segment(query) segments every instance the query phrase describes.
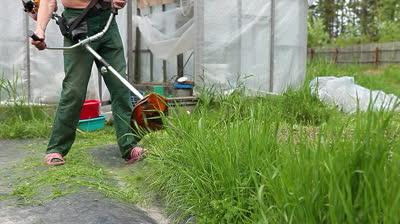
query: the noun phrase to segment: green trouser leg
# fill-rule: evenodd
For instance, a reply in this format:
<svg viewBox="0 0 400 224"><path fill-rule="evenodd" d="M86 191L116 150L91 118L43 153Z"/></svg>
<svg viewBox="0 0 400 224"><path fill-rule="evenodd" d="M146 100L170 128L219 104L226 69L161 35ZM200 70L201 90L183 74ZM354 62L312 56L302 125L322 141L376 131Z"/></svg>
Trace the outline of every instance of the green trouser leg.
<svg viewBox="0 0 400 224"><path fill-rule="evenodd" d="M86 95L87 86L90 78L91 70L94 59L91 55L82 48L78 48L73 50L64 52L64 70L66 75L63 81L61 96L55 117L52 132L48 146L47 153L51 153L56 152L60 153L64 156L68 153L75 139L77 125L78 125L80 111ZM64 39L64 45L67 46L71 45L71 41Z"/></svg>
<svg viewBox="0 0 400 224"><path fill-rule="evenodd" d="M130 149L139 141L139 137L135 134L135 131L131 128L130 123L131 115L133 108L130 95L130 91L127 87L123 85L119 79L109 72L102 75L111 96L111 99L114 123L119 147L123 158L129 158ZM101 42L101 47L97 51L105 60L121 74L126 74L126 65L122 41L117 27L115 23L102 39ZM99 70L102 66L98 61L96 63Z"/></svg>
<svg viewBox="0 0 400 224"><path fill-rule="evenodd" d="M48 146L47 153L59 152L65 157L69 151L75 139L76 130L79 120L79 115L84 101L94 59L95 58L82 47L76 49L64 52L64 67L66 76L63 82L61 97L55 118L52 132ZM130 118L132 110L132 106L129 90L116 78L111 74L107 73L102 75L111 95L113 115L118 144L123 158L128 159L130 150L139 140L130 126ZM119 72L125 75L126 66L121 38L119 34L118 28L114 20L110 29L102 39L91 44L91 47L95 50ZM99 31L103 26L109 15L107 11L101 15L92 18L88 18L88 34L91 35ZM66 17L79 15L80 10L67 10L63 13ZM74 43L65 37L64 46L72 46ZM99 69L101 66L97 61L96 63Z"/></svg>

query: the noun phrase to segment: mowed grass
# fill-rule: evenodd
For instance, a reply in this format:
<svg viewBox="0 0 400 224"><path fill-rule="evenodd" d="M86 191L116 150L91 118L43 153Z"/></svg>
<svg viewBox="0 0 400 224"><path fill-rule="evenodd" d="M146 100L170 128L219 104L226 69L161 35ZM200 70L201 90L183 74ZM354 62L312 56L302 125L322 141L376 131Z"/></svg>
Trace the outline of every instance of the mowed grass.
<svg viewBox="0 0 400 224"><path fill-rule="evenodd" d="M400 223L400 201L400 115L392 112L361 112L351 115L342 114L334 108L322 104L310 94L306 84L301 90L288 92L282 96L271 96L255 98L245 98L240 90L227 97L218 96L211 93L202 93L200 105L195 112L189 115L184 111L175 113L167 120L168 126L164 132L151 135L148 142L152 150L149 159L152 165L151 174L147 181L155 192L159 192L168 206L170 212L182 220L192 217L199 223ZM356 75L356 80L378 90L381 84L385 91L396 93L400 69L393 67L386 68L378 74L366 74L371 68L357 67L338 67L323 63L310 65L308 79L318 75Z"/></svg>
<svg viewBox="0 0 400 224"><path fill-rule="evenodd" d="M11 175L11 178L5 180L12 190L9 194L4 194L0 196L0 201L9 199L13 200L22 205L39 205L65 195L72 194L78 192L89 192L93 191L103 193L105 196L134 204L139 202L145 204L150 196L145 195L149 192L142 186L146 168L148 163L144 162L133 166L124 166L124 162L121 158L121 166L113 167L104 166L92 156L92 150L101 150L96 148L106 145L116 144L115 134L112 127L107 126L103 129L95 132L78 133L76 141L66 158L66 165L55 167L49 167L43 164L43 158L46 146L45 141L37 141L25 147L29 156L22 161L4 170L0 170L0 178L6 174Z"/></svg>

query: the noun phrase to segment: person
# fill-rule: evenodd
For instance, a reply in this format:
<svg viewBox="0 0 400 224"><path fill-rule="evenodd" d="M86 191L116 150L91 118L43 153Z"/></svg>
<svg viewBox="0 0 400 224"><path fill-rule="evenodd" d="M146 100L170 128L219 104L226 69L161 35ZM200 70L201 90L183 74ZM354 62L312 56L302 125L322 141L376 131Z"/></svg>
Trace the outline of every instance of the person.
<svg viewBox="0 0 400 224"><path fill-rule="evenodd" d="M65 77L62 84L62 89L61 96L54 120L52 131L44 160L47 165L63 165L65 162L64 158L68 153L72 146L76 136L76 131L82 106L86 97L87 87L89 80L93 63L95 62L99 70L102 66L95 61L93 56L82 47L71 50L64 51L64 65ZM119 147L123 158L130 164L142 159L145 150L137 144L139 137L133 134L133 130L130 126L130 118L133 106L131 100L129 90L116 78L112 75L105 73L103 78L111 96L111 100L115 130ZM92 48L96 51L121 74L126 74L126 65L123 46L116 21L114 20L108 31L101 39L90 44ZM126 4L126 0L109 0L108 5L110 6L101 8L95 7L89 11L84 20L87 24L87 37L97 33L103 29L108 19L111 12L111 7L118 9L123 8ZM32 43L37 49L42 50L46 49L45 32L51 17L57 6L56 0L41 0L37 15L37 22L35 33L40 39L39 41L32 40ZM64 7L63 15L68 22L79 16L90 3L92 0L61 0ZM77 42L64 36L64 47L71 46ZM102 4L107 0L99 0Z"/></svg>

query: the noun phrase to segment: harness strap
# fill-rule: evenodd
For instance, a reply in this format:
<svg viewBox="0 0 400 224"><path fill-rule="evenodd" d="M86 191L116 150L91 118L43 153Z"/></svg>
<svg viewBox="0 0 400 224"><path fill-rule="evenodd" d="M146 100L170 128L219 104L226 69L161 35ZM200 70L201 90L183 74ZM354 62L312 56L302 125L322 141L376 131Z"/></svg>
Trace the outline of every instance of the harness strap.
<svg viewBox="0 0 400 224"><path fill-rule="evenodd" d="M91 1L87 7L85 9L80 16L75 19L69 27L70 32L71 31L78 27L80 23L81 23L88 13L99 1L100 0L91 0Z"/></svg>

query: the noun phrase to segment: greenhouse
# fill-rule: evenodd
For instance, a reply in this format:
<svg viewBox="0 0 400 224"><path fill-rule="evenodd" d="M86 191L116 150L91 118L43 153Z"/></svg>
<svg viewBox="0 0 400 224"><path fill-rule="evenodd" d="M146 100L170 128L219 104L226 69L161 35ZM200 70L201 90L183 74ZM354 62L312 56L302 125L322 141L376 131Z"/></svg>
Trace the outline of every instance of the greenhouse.
<svg viewBox="0 0 400 224"><path fill-rule="evenodd" d="M149 86L157 84L168 86L179 77L185 76L197 86L211 87L227 92L240 86L245 87L251 94L280 93L289 88L295 88L301 85L305 76L307 19L308 2L304 0L281 0L207 1L203 0L193 1L182 1L149 1L129 2L130 6L120 12L117 18L119 27L124 41L128 68L127 74L130 82ZM22 93L33 103L54 103L58 100L64 75L62 58L63 52L49 50L40 52L31 46L27 35L28 31L34 29L35 24L24 12L21 5L10 0L6 0L5 9L0 18L0 26L6 33L0 37L0 64L2 76L10 80L17 80ZM94 68L91 82L88 88L87 98L109 98L109 94L99 78L98 71ZM62 46L62 36L54 22L50 22L46 36L48 46ZM58 12L63 11L59 4Z"/></svg>

